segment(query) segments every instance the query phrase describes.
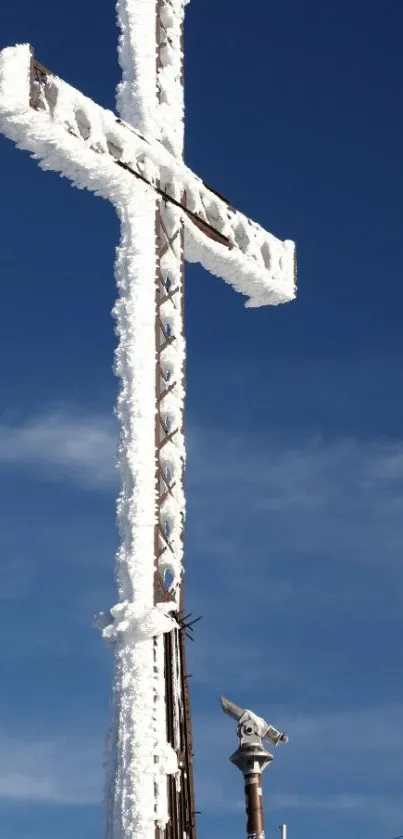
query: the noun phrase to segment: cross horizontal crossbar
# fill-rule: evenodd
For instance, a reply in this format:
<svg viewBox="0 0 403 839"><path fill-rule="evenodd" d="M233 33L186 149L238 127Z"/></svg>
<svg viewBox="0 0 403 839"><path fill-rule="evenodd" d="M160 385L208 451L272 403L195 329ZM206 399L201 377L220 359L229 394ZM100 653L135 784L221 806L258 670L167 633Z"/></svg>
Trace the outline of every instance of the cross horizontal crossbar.
<svg viewBox="0 0 403 839"><path fill-rule="evenodd" d="M225 236L210 223L202 218L200 214L189 209L186 205L186 190L184 194L184 202L177 200L159 185L158 181L154 181L137 171L130 164L118 158L123 150L109 142L108 152L114 160L115 164L129 171L132 175L153 188L155 192L165 200L184 211L189 218L207 235L229 248L234 247L235 243ZM49 80L56 75L33 57L33 82L40 80ZM231 212L236 212L227 199L202 181L206 191L225 203ZM116 117L116 123L133 133L145 143L149 143L140 133L120 119ZM41 107L41 100L36 98L34 86L32 93L31 106L36 109ZM82 138L83 136L83 127L77 119L77 126ZM99 148L90 144L90 148L99 153ZM70 127L69 132L74 135Z"/></svg>
<svg viewBox="0 0 403 839"><path fill-rule="evenodd" d="M198 262L209 271L225 280L236 290L248 296L248 307L287 302L295 296L296 265L294 242L280 240L238 211L214 190L207 185L157 140L145 137L110 111L99 106L49 71L29 53L29 47L25 45L6 49L0 55L0 130L21 147L32 152L41 162L41 167L61 172L81 188L86 188L120 206L133 191L132 182L133 176L147 184L166 201L181 209L184 228L184 251L187 262ZM7 52L6 70L2 71L1 64ZM26 59L26 74L21 70Z"/></svg>
<svg viewBox="0 0 403 839"><path fill-rule="evenodd" d="M108 144L108 152L114 160L115 164L121 167L149 186L163 199L182 210L200 229L204 233L230 249L235 246L232 242L211 224L195 212L186 207L186 190L183 202L176 199L160 186L158 182L153 181L122 160L117 158L116 153L121 155L122 151L118 146L114 154L113 144ZM56 75L41 63L32 55L32 75L33 81L43 79L50 79ZM140 133L120 119L116 117L116 123L133 133L146 144L148 142ZM229 209L234 210L225 198L202 181L207 191L227 204ZM31 106L35 109L40 108L40 101L35 99L35 90L34 85L31 96ZM90 146L98 154L100 150L94 146ZM68 133L75 134L70 128ZM79 131L80 126L78 121ZM82 134L82 127L80 133Z"/></svg>

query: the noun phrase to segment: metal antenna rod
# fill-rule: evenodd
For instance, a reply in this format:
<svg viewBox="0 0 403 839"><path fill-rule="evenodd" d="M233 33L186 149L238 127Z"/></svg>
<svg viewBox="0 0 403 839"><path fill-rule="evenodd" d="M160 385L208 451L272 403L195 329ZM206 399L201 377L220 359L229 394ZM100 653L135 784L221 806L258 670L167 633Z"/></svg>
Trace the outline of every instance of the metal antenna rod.
<svg viewBox="0 0 403 839"><path fill-rule="evenodd" d="M269 741L276 746L282 742L288 742L288 736L279 731L249 710L241 708L225 698L221 697L222 710L237 721L237 734L240 744L237 750L231 755L230 760L242 773L244 777L247 824L247 839L265 839L262 776L264 770L273 761L273 756L264 748L263 741Z"/></svg>

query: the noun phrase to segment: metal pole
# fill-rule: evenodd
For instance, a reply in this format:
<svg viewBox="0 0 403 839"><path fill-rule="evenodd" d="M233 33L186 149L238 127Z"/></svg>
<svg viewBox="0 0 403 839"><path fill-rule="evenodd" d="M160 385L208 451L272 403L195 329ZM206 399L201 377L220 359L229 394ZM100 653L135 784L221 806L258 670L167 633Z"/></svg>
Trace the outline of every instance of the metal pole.
<svg viewBox="0 0 403 839"><path fill-rule="evenodd" d="M287 839L287 825L283 824L282 823L279 827L280 835L281 839Z"/></svg>
<svg viewBox="0 0 403 839"><path fill-rule="evenodd" d="M271 762L274 758L263 747L256 744L250 745L245 743L239 747L235 753L230 757L230 761L242 771L244 778L245 799L247 823L247 839L265 839L264 826L264 812L262 782L262 774L264 770Z"/></svg>
<svg viewBox="0 0 403 839"><path fill-rule="evenodd" d="M244 777L244 782L247 824L247 839L265 839L264 826L264 815L262 781L263 770L272 762L273 756L263 747L263 740L267 740L275 745L288 741L287 735L279 731L249 710L242 708L224 697L220 697L223 711L237 721L237 734L239 741L239 746L235 753L230 757L230 761L241 771ZM286 834L281 838L286 839Z"/></svg>
<svg viewBox="0 0 403 839"><path fill-rule="evenodd" d="M262 783L262 773L252 773L244 776L245 784L246 816L247 814L247 839L263 839L264 835L264 813Z"/></svg>

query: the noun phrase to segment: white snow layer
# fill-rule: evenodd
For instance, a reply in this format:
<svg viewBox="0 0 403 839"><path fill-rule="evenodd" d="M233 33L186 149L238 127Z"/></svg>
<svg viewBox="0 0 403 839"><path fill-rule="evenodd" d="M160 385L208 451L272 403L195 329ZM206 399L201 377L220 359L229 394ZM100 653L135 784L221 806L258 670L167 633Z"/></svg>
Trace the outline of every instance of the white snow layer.
<svg viewBox="0 0 403 839"><path fill-rule="evenodd" d="M183 77L183 42L184 4L183 0L159 0L157 20L157 86L158 100L157 113L160 132L158 138L167 150L180 159L183 157L184 134L184 100Z"/></svg>
<svg viewBox="0 0 403 839"><path fill-rule="evenodd" d="M177 626L170 615L175 603L154 605L155 531L156 518L155 449L155 424L156 402L155 379L155 303L156 253L155 230L156 196L150 188L140 182L119 208L122 233L116 264L116 277L119 294L114 310L119 341L114 370L121 380L117 411L121 426L119 457L122 487L118 503L118 521L122 543L117 556L117 582L120 602L111 609L111 621L103 630L104 637L115 641L114 721L110 745L107 797L107 839L154 839L156 819L164 826L168 817L166 773L178 771L176 756L169 745L161 721L165 719L165 684L162 646L158 637Z"/></svg>
<svg viewBox="0 0 403 839"><path fill-rule="evenodd" d="M3 118L10 114L22 112L28 108L29 101L30 67L31 55L29 45L24 44L13 47L6 48L0 52L0 113Z"/></svg>
<svg viewBox="0 0 403 839"><path fill-rule="evenodd" d="M156 87L156 35L155 0L117 0L116 8L120 33L118 50L119 62L122 69L122 79L117 90L117 109L122 118L134 127L147 138L157 138Z"/></svg>
<svg viewBox="0 0 403 839"><path fill-rule="evenodd" d="M183 65L182 29L184 14L184 0L149 0L117 0L117 11L120 33L118 54L123 76L117 91L117 105L120 116L148 139L158 140L174 155L181 158L183 153Z"/></svg>
<svg viewBox="0 0 403 839"><path fill-rule="evenodd" d="M182 163L157 142L150 144L128 126L119 123L113 113L103 109L55 76L48 77L47 81L36 81L35 100L37 110L29 107L29 46L23 45L3 50L0 54L0 130L21 148L31 152L42 168L57 171L71 180L77 187L89 189L119 206L133 190L133 175L117 165L118 161L154 183L163 182L171 195L186 202L186 206L203 220L228 238L230 248L203 234L186 214L181 213L186 226L185 257L188 261L198 261L208 270L224 280L249 298L247 306L258 306L287 302L295 297L294 243L281 241L235 210L214 194ZM16 82L13 88L14 73Z"/></svg>

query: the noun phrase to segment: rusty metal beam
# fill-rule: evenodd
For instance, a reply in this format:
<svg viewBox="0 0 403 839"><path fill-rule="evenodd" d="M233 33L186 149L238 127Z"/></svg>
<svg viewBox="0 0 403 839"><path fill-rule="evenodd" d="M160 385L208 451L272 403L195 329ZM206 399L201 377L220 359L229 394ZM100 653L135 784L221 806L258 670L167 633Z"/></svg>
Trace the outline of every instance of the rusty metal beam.
<svg viewBox="0 0 403 839"><path fill-rule="evenodd" d="M190 839L196 839L191 718L189 691L186 676L185 630L181 628L164 636L165 681L167 717L167 738L177 751L180 774L180 782L173 776L168 776L168 796L170 819L163 835L159 830L156 839L182 839L186 836ZM166 444L174 438L184 428L175 428L170 431L164 428L160 412L164 396L173 391L179 383L175 381L164 387L165 378L162 374L162 362L161 355L164 349L179 336L168 336L162 322L161 311L163 305L169 300L184 313L184 237L183 224L180 231L181 241L181 281L178 287L167 293L161 273L160 260L167 247L171 246L170 238L162 221L160 209L158 207L156 217L157 265L156 306L156 405L157 409L155 434L156 462L157 509L160 509L164 500L173 491L173 486L168 484L163 474L159 460L160 453ZM169 540L163 529L158 516L155 533L155 554L156 570L164 553L170 551ZM180 703L175 695L176 678L173 669L176 665L177 658L179 658L180 684ZM179 721L179 742L175 746L174 714L174 706L178 703ZM183 610L183 585L181 582L181 591L179 611ZM170 599L169 589L164 585L165 598ZM162 579L159 573L159 584Z"/></svg>

